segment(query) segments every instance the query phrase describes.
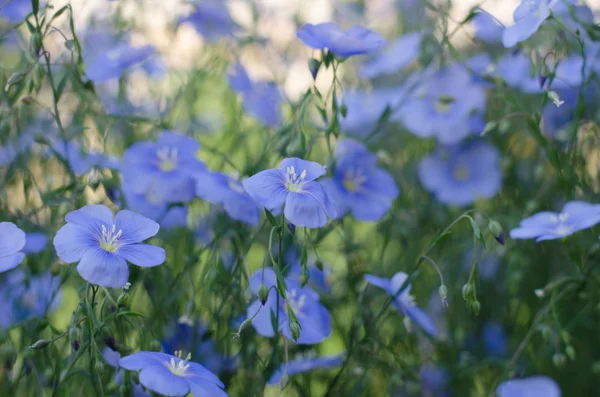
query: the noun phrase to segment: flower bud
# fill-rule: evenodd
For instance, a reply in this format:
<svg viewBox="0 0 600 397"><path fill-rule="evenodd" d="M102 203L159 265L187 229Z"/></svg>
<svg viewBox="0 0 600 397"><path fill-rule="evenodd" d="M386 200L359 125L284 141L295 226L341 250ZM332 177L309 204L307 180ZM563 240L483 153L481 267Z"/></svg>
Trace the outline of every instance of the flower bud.
<svg viewBox="0 0 600 397"><path fill-rule="evenodd" d="M309 280L309 275L307 274L308 273L302 272L300 276L300 286L303 287L307 284Z"/></svg>
<svg viewBox="0 0 600 397"><path fill-rule="evenodd" d="M126 307L129 299L129 294L125 292L121 294L120 294L117 300L117 304L119 308L121 308Z"/></svg>
<svg viewBox="0 0 600 397"><path fill-rule="evenodd" d="M555 367L560 368L564 367L564 366L566 362L566 357L564 354L560 353L555 353L552 358L553 363Z"/></svg>
<svg viewBox="0 0 600 397"><path fill-rule="evenodd" d="M30 42L30 47L31 51L35 54L38 54L40 49L42 46L42 37L39 32L35 32L31 35Z"/></svg>
<svg viewBox="0 0 600 397"><path fill-rule="evenodd" d="M340 107L340 113L343 118L345 118L347 114L348 110L347 105L344 103L342 103Z"/></svg>
<svg viewBox="0 0 600 397"><path fill-rule="evenodd" d="M470 307L472 311L475 315L478 315L480 311L481 305L479 301L476 300L470 303Z"/></svg>
<svg viewBox="0 0 600 397"><path fill-rule="evenodd" d="M465 301L467 301L470 299L473 292L473 289L470 283L465 283L462 289L462 294Z"/></svg>
<svg viewBox="0 0 600 397"><path fill-rule="evenodd" d="M311 58L308 62L309 69L311 74L313 78L315 81L320 67L321 65L321 61L319 61L313 58Z"/></svg>
<svg viewBox="0 0 600 397"><path fill-rule="evenodd" d="M293 339L295 340L293 341L297 341L300 336L300 326L297 321L290 320L289 324L289 328Z"/></svg>
<svg viewBox="0 0 600 397"><path fill-rule="evenodd" d="M288 221L287 226L292 235L295 235L296 226L290 222L289 223Z"/></svg>
<svg viewBox="0 0 600 397"><path fill-rule="evenodd" d="M549 341L552 337L553 332L552 332L551 328L546 325L544 325L540 327L541 335L542 333L542 338L547 341Z"/></svg>
<svg viewBox="0 0 600 397"><path fill-rule="evenodd" d="M448 290L447 292L447 287L443 284L439 287L438 291L440 296L442 300L442 302L446 302L447 296Z"/></svg>
<svg viewBox="0 0 600 397"><path fill-rule="evenodd" d="M261 284L258 290L258 296L260 301L263 306L265 305L268 299L269 291L268 287L264 284Z"/></svg>
<svg viewBox="0 0 600 397"><path fill-rule="evenodd" d="M488 223L488 228L490 232L497 241L502 245L504 245L504 236L503 231L501 226L497 221L493 220Z"/></svg>
<svg viewBox="0 0 600 397"><path fill-rule="evenodd" d="M16 72L12 74L7 81L5 88L5 91L8 91L11 85L13 85L19 83L25 76L25 74L24 73Z"/></svg>
<svg viewBox="0 0 600 397"><path fill-rule="evenodd" d="M30 346L28 347L31 349L43 349L47 347L51 342L47 340L41 339L40 339Z"/></svg>
<svg viewBox="0 0 600 397"><path fill-rule="evenodd" d="M95 360L94 365L95 371L101 376L103 373L105 367L104 363L100 360Z"/></svg>
<svg viewBox="0 0 600 397"><path fill-rule="evenodd" d="M570 346L567 346L565 350L566 354L569 358L571 360L575 360L576 353L574 348L573 347L569 345Z"/></svg>

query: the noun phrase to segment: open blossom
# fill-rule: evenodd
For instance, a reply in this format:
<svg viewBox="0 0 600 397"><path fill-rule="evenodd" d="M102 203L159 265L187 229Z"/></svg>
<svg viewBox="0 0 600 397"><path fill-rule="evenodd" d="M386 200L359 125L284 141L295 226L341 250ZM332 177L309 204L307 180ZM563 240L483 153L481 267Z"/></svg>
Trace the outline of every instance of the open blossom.
<svg viewBox="0 0 600 397"><path fill-rule="evenodd" d="M191 392L193 397L226 397L227 393L223 389L224 385L213 373L200 364L191 361L189 356L185 359L181 357L159 352L142 351L119 359L119 367L129 370L140 370L139 377L140 384L149 390L167 396L186 396Z"/></svg>
<svg viewBox="0 0 600 397"><path fill-rule="evenodd" d="M450 148L439 148L432 154L421 161L418 170L419 179L426 189L432 192L439 201L444 203L463 206L473 203L477 198L490 198L497 194L502 184L502 177L500 169L500 157L496 148L484 142L474 142Z"/></svg>
<svg viewBox="0 0 600 397"><path fill-rule="evenodd" d="M80 209L68 213L65 218L67 222L57 233L54 239L54 245L58 255L62 260L68 263L79 262L77 269L82 278L92 284L116 288L122 287L127 283L129 272L126 261L142 267L150 267L162 264L165 259L165 252L163 248L140 243L155 235L159 229L159 225L154 221L133 212L126 210L119 211L114 218L110 209L103 205L88 205Z"/></svg>
<svg viewBox="0 0 600 397"><path fill-rule="evenodd" d="M284 215L292 223L297 226L312 228L317 228L326 225L329 218L336 218L336 210L333 200L326 192L321 184L315 180L325 174L325 168L317 163L296 158L288 158L281 161L280 168L262 171L243 181L243 186L251 197L260 205L272 211L279 211L284 206Z"/></svg>
<svg viewBox="0 0 600 397"><path fill-rule="evenodd" d="M196 178L196 192L198 196L214 204L221 204L229 216L234 219L252 225L257 225L260 221L260 211L257 205L246 191L242 183L237 179L225 174L217 172L206 172L199 174Z"/></svg>
<svg viewBox="0 0 600 397"><path fill-rule="evenodd" d="M477 13L472 20L475 29L474 36L478 39L489 44L493 44L501 41L503 32L505 28L503 24L485 10L479 9Z"/></svg>
<svg viewBox="0 0 600 397"><path fill-rule="evenodd" d="M544 211L522 220L519 227L510 231L510 237L514 239L527 239L536 238L536 241L540 241L558 239L562 238L584 229L590 228L600 222L600 205L596 204L591 204L581 201L571 201L565 205L560 213Z"/></svg>
<svg viewBox="0 0 600 397"><path fill-rule="evenodd" d="M306 45L314 49L318 49L322 50L327 49L337 57L342 58L346 58L351 56L371 53L383 48L386 44L386 40L376 33L371 30L361 26L354 26L344 31L336 24L329 22L330 23L310 24L305 24L298 30L297 35Z"/></svg>
<svg viewBox="0 0 600 397"><path fill-rule="evenodd" d="M497 397L561 397L561 392L559 387L555 381L545 376L538 376L540 375L519 379L517 378L506 381L500 384L496 390Z"/></svg>
<svg viewBox="0 0 600 397"><path fill-rule="evenodd" d="M377 167L377 157L368 151L366 147L358 141L350 139L338 140L335 152L336 166L333 178L326 179L321 182L326 190L334 199L338 219L342 217L349 212L357 219L363 221L376 221L382 218L390 209L394 200L399 194L399 190L392 176L385 170Z"/></svg>
<svg viewBox="0 0 600 397"><path fill-rule="evenodd" d="M156 142L144 141L136 143L128 148L124 153L121 167L123 183L132 193L145 195L152 194L158 202L186 202L192 200L195 196L195 182L194 177L200 172L204 171L206 167L197 157L197 153L200 149L200 143L193 138L171 131L162 131Z"/></svg>
<svg viewBox="0 0 600 397"><path fill-rule="evenodd" d="M0 222L0 273L14 268L20 264L26 256L22 251L22 250L26 243L26 234L14 224L9 222Z"/></svg>
<svg viewBox="0 0 600 397"><path fill-rule="evenodd" d="M371 79L386 75L390 75L399 72L418 58L421 48L421 42L423 34L419 32L410 32L393 41L388 47L375 55L367 62L363 64L360 70L360 76L364 79Z"/></svg>
<svg viewBox="0 0 600 397"><path fill-rule="evenodd" d="M335 355L305 358L300 358L292 360L287 363L282 363L281 367L272 375L268 382L269 385L275 385L279 383L284 375L292 376L298 374L310 372L321 369L329 369L341 366L344 363L344 353Z"/></svg>
<svg viewBox="0 0 600 397"><path fill-rule="evenodd" d="M300 335L297 341L298 344L317 344L326 339L332 333L331 317L328 311L319 301L319 295L307 286L301 288L299 282L286 277L287 293L287 298L289 305L295 313L301 328ZM288 323L289 319L283 297L278 298L276 289L272 288L264 305L257 299L247 308L247 319L257 314L252 321L252 325L259 334L266 337L272 337L276 334L271 321L271 311L275 316L279 315L279 330L289 341L293 339ZM250 285L256 295L262 283L268 288L277 285L276 277L272 268L265 268L263 277L263 270L258 270L251 276ZM279 307L276 306L279 300Z"/></svg>
<svg viewBox="0 0 600 397"><path fill-rule="evenodd" d="M398 293L408 277L407 273L397 272L391 279L383 278L368 274L364 276L366 281L370 284L376 286L385 290L390 296L395 297L393 304L400 313L407 316L426 332L434 337L438 333L433 322L426 313L415 305L413 298L410 294L410 284L405 288L403 292L398 295Z"/></svg>
<svg viewBox="0 0 600 397"><path fill-rule="evenodd" d="M223 37L231 36L240 29L239 25L232 19L227 6L225 2L221 0L202 0L193 2L195 10L189 15L181 19L179 23L190 23L203 37L207 42L214 42Z"/></svg>

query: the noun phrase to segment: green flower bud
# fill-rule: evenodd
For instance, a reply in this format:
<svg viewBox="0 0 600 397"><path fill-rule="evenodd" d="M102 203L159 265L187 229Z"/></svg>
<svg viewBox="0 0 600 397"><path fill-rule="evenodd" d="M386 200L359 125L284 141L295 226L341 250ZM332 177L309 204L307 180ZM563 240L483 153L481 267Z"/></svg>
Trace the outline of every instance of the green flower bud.
<svg viewBox="0 0 600 397"><path fill-rule="evenodd" d="M555 353L552 358L553 364L556 366L554 367L560 368L564 367L564 366L566 362L566 357L564 354L560 353Z"/></svg>
<svg viewBox="0 0 600 397"><path fill-rule="evenodd" d="M504 245L504 236L502 228L500 224L496 221L493 220L488 223L488 228L493 237L501 244Z"/></svg>
<svg viewBox="0 0 600 397"><path fill-rule="evenodd" d="M569 345L570 346L567 346L565 350L566 354L569 358L571 360L575 360L576 353L574 348L573 347Z"/></svg>
<svg viewBox="0 0 600 397"><path fill-rule="evenodd" d="M126 307L129 299L129 294L127 293L121 293L118 298L117 300L117 304L119 308L123 308Z"/></svg>
<svg viewBox="0 0 600 397"><path fill-rule="evenodd" d="M268 288L265 284L261 284L260 288L259 286L258 295L259 299L262 305L265 305L268 298L269 293L269 289Z"/></svg>
<svg viewBox="0 0 600 397"><path fill-rule="evenodd" d="M465 283L462 289L462 295L465 301L469 301L473 293L473 289L470 283Z"/></svg>
<svg viewBox="0 0 600 397"><path fill-rule="evenodd" d="M476 300L470 303L470 308L475 315L478 315L480 311L481 307L481 305L479 301Z"/></svg>
<svg viewBox="0 0 600 397"><path fill-rule="evenodd" d="M51 342L43 339L40 339L30 346L28 347L31 349L43 349L47 347Z"/></svg>
<svg viewBox="0 0 600 397"><path fill-rule="evenodd" d="M313 78L314 81L316 78L321 65L321 62L313 58L311 58L310 60L309 58L308 64L310 72Z"/></svg>
<svg viewBox="0 0 600 397"><path fill-rule="evenodd" d="M300 336L300 330L301 332L300 326L297 321L294 321L290 320L289 325L290 331L292 336L295 341L297 341Z"/></svg>
<svg viewBox="0 0 600 397"><path fill-rule="evenodd" d="M103 373L105 367L104 363L100 360L95 360L94 365L95 371L101 376Z"/></svg>

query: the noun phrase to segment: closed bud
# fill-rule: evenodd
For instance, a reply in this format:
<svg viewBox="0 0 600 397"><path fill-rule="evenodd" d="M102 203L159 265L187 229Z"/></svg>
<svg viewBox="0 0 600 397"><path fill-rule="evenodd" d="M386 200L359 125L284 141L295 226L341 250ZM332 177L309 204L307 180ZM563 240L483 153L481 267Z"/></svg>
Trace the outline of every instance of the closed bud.
<svg viewBox="0 0 600 397"><path fill-rule="evenodd" d="M462 294L465 301L469 301L473 292L473 289L470 283L466 283L463 287L462 290Z"/></svg>
<svg viewBox="0 0 600 397"><path fill-rule="evenodd" d="M443 303L446 302L447 296L448 290L447 292L447 288L443 283L439 288L439 294L441 298Z"/></svg>
<svg viewBox="0 0 600 397"><path fill-rule="evenodd" d="M555 353L552 358L553 363L556 368L563 368L566 362L566 357L564 354L560 353Z"/></svg>
<svg viewBox="0 0 600 397"><path fill-rule="evenodd" d="M32 96L28 95L21 98L21 102L26 105L30 105L34 103L35 103L35 99Z"/></svg>
<svg viewBox="0 0 600 397"><path fill-rule="evenodd" d="M344 119L346 117L348 110L347 105L344 103L342 103L340 107L340 113Z"/></svg>
<svg viewBox="0 0 600 397"><path fill-rule="evenodd" d="M470 303L470 307L472 311L475 315L478 315L480 311L481 307L481 305L479 301L476 300Z"/></svg>
<svg viewBox="0 0 600 397"><path fill-rule="evenodd" d="M575 360L576 353L574 348L571 346L567 346L565 350L566 354L569 358L571 360Z"/></svg>
<svg viewBox="0 0 600 397"><path fill-rule="evenodd" d="M293 223L289 222L288 221L287 226L292 235L295 235L296 227Z"/></svg>
<svg viewBox="0 0 600 397"><path fill-rule="evenodd" d="M157 340L155 339L151 341L149 345L149 349L152 351L156 351L157 352L161 351L161 343Z"/></svg>
<svg viewBox="0 0 600 397"><path fill-rule="evenodd" d="M303 287L307 284L309 280L309 276L307 273L303 272L302 272L300 276L300 283L301 287Z"/></svg>
<svg viewBox="0 0 600 397"><path fill-rule="evenodd" d="M35 32L31 35L30 42L30 46L31 50L34 54L38 54L40 49L42 46L42 37L39 32Z"/></svg>
<svg viewBox="0 0 600 397"><path fill-rule="evenodd" d="M497 221L493 220L488 223L488 228L493 237L501 244L504 245L504 236L503 231L501 226Z"/></svg>
<svg viewBox="0 0 600 397"><path fill-rule="evenodd" d="M266 304L268 297L269 293L269 289L268 288L265 284L261 284L261 285L258 290L258 296L260 301L263 306Z"/></svg>
<svg viewBox="0 0 600 397"><path fill-rule="evenodd" d="M77 341L80 339L81 335L79 328L75 327L73 327L69 329L69 334L68 332L69 340L72 342Z"/></svg>
<svg viewBox="0 0 600 397"><path fill-rule="evenodd" d="M314 81L316 78L321 65L321 61L319 61L313 58L311 58L308 62L309 69L311 74L313 78Z"/></svg>
<svg viewBox="0 0 600 397"><path fill-rule="evenodd" d="M553 333L551 329L551 328L546 325L542 325L540 329L542 336L543 339L547 341L549 341L552 337Z"/></svg>
<svg viewBox="0 0 600 397"><path fill-rule="evenodd" d="M40 339L30 346L28 347L31 349L43 349L47 347L51 342L43 339Z"/></svg>
<svg viewBox="0 0 600 397"><path fill-rule="evenodd" d="M16 72L11 75L7 81L5 88L5 92L6 90L7 92L11 85L17 84L19 82L25 77L25 74L24 73Z"/></svg>
<svg viewBox="0 0 600 397"><path fill-rule="evenodd" d="M100 360L95 360L94 367L96 372L100 375L102 375L105 367L104 363Z"/></svg>
<svg viewBox="0 0 600 397"><path fill-rule="evenodd" d="M117 304L119 308L121 308L126 307L129 299L129 294L125 292L120 294L117 300Z"/></svg>
<svg viewBox="0 0 600 397"><path fill-rule="evenodd" d="M290 320L289 325L290 330L292 337L295 340L293 341L297 341L300 336L300 326L297 321Z"/></svg>

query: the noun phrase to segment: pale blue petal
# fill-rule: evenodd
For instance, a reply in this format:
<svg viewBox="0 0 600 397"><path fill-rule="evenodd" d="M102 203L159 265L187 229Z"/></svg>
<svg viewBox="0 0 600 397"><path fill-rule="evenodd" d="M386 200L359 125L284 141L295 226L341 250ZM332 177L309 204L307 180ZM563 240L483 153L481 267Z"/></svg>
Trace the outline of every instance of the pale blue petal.
<svg viewBox="0 0 600 397"><path fill-rule="evenodd" d="M25 245L26 241L26 237L25 233L14 224L9 222L0 222L0 257L10 255L18 252L22 250Z"/></svg>
<svg viewBox="0 0 600 397"><path fill-rule="evenodd" d="M270 169L258 173L243 181L243 185L248 194L260 205L271 210L273 209L280 208L285 203L286 197L289 192L285 187L285 177L281 170L277 169Z"/></svg>
<svg viewBox="0 0 600 397"><path fill-rule="evenodd" d="M26 241L25 245L22 250L24 252L28 254L33 254L41 252L44 250L48 242L48 237L45 233L41 232L26 233Z"/></svg>
<svg viewBox="0 0 600 397"><path fill-rule="evenodd" d="M91 232L100 236L103 224L108 229L113 223L113 215L111 210L107 206L95 204L93 205L87 205L77 210L67 213L65 219L67 222L87 229Z"/></svg>
<svg viewBox="0 0 600 397"><path fill-rule="evenodd" d="M186 377L190 382L201 383L208 383L213 384L222 388L224 387L223 383L221 382L215 374L202 365L198 363L194 362L189 362L189 366Z"/></svg>
<svg viewBox="0 0 600 397"><path fill-rule="evenodd" d="M16 253L7 255L7 256L0 257L0 273L10 270L18 266L25 258L25 254L21 252Z"/></svg>
<svg viewBox="0 0 600 397"><path fill-rule="evenodd" d="M332 332L331 317L326 308L316 301L307 301L302 309L302 313L298 315L299 323L301 327L300 336L297 341L298 344L305 344L307 345L320 343L326 339ZM289 340L293 340L289 327L283 327L283 332Z"/></svg>
<svg viewBox="0 0 600 397"><path fill-rule="evenodd" d="M348 206L349 206L353 216L358 220L366 222L374 222L379 220L385 216L393 204L393 198L372 194L364 193L355 193L346 195L346 201Z"/></svg>
<svg viewBox="0 0 600 397"><path fill-rule="evenodd" d="M370 284L378 287L384 289L387 293L388 291L388 294L391 289L391 280L389 279L379 277L369 274L365 274L364 277L366 281Z"/></svg>
<svg viewBox="0 0 600 397"><path fill-rule="evenodd" d="M140 384L152 391L167 396L186 396L190 391L188 383L184 378L176 375L169 370L165 363L155 364L149 366L145 366L140 372L139 377Z"/></svg>
<svg viewBox="0 0 600 397"><path fill-rule="evenodd" d="M410 306L405 308L406 312L406 315L428 334L435 337L437 333L437 330L435 325L429 316L424 311L419 308L415 306Z"/></svg>
<svg viewBox="0 0 600 397"><path fill-rule="evenodd" d="M153 245L136 243L122 246L115 253L120 256L132 264L143 267L150 267L157 266L163 263L167 257L164 249Z"/></svg>
<svg viewBox="0 0 600 397"><path fill-rule="evenodd" d="M257 225L260 221L260 210L259 208L249 195L233 193L229 198L224 201L224 209L231 218L251 225Z"/></svg>
<svg viewBox="0 0 600 397"><path fill-rule="evenodd" d="M272 287L277 285L277 279L273 268L269 267L264 267L264 280L263 277L263 269L259 269L252 274L250 278L250 286L254 293L258 294L259 287L264 283L268 288Z"/></svg>
<svg viewBox="0 0 600 397"><path fill-rule="evenodd" d="M213 383L208 382L204 381L193 381L190 379L188 379L189 384L193 397L227 397L228 395L225 391L218 386Z"/></svg>
<svg viewBox="0 0 600 397"><path fill-rule="evenodd" d="M500 384L496 391L497 397L561 397L561 391L557 383L549 377L539 375L520 379L517 378L506 381Z"/></svg>
<svg viewBox="0 0 600 397"><path fill-rule="evenodd" d="M314 162L305 160L298 158L286 158L280 162L280 166L284 174L287 173L287 168L293 168L295 172L298 177L306 170L306 175L303 181L308 182L312 181L325 174L326 172L325 168L321 164Z"/></svg>
<svg viewBox="0 0 600 397"><path fill-rule="evenodd" d="M100 248L88 250L83 256L77 267L77 269L82 278L92 284L113 288L121 288L127 283L129 273L127 265L124 259L112 253L106 251Z"/></svg>
<svg viewBox="0 0 600 397"><path fill-rule="evenodd" d="M344 354L341 354L333 356L327 356L311 358L302 358L289 361L289 363L283 363L279 369L275 372L268 382L269 385L274 385L278 384L285 373L287 367L287 374L290 376L297 374L309 372L314 370L334 368L342 365L344 361Z"/></svg>
<svg viewBox="0 0 600 397"><path fill-rule="evenodd" d="M143 351L124 357L119 360L119 366L125 369L130 370L139 370L147 366L168 363L173 356L164 353L156 352Z"/></svg>
<svg viewBox="0 0 600 397"><path fill-rule="evenodd" d="M303 192L294 193L290 192L287 197L284 210L285 217L292 223L297 226L312 228L318 228L326 225L328 221L328 215L325 209L324 205L328 205L331 214L335 217L335 209L332 201L326 194L321 186L314 182L303 187Z"/></svg>
<svg viewBox="0 0 600 397"><path fill-rule="evenodd" d="M334 219L339 219L346 215L349 212L350 208L346 200L347 193L339 186L338 181L332 178L327 178L319 181L326 193L331 199L335 206L335 217L331 217Z"/></svg>
<svg viewBox="0 0 600 397"><path fill-rule="evenodd" d="M118 241L123 244L129 244L143 241L153 236L158 232L160 227L157 222L131 211L127 210L120 210L115 217L115 225L117 230L122 230L123 234Z"/></svg>
<svg viewBox="0 0 600 397"><path fill-rule="evenodd" d="M503 33L502 39L503 47L510 48L532 36L539 28L550 14L550 10L546 10L540 15L533 15L531 14L524 17L513 25L506 28Z"/></svg>
<svg viewBox="0 0 600 397"><path fill-rule="evenodd" d="M277 313L276 304L276 291L272 289L268 296L268 299L264 307L259 300L254 301L248 308L246 314L247 318L250 318L256 314L256 317L252 320L252 324L257 333L265 337L273 337L275 334L271 321L271 311L273 312L273 316L276 317ZM285 320L285 317L280 315L280 321ZM257 315L257 310L259 310Z"/></svg>
<svg viewBox="0 0 600 397"><path fill-rule="evenodd" d="M100 247L98 236L92 232L87 228L70 223L66 223L56 234L53 243L58 256L62 260L67 263L71 263L79 261L87 251Z"/></svg>

